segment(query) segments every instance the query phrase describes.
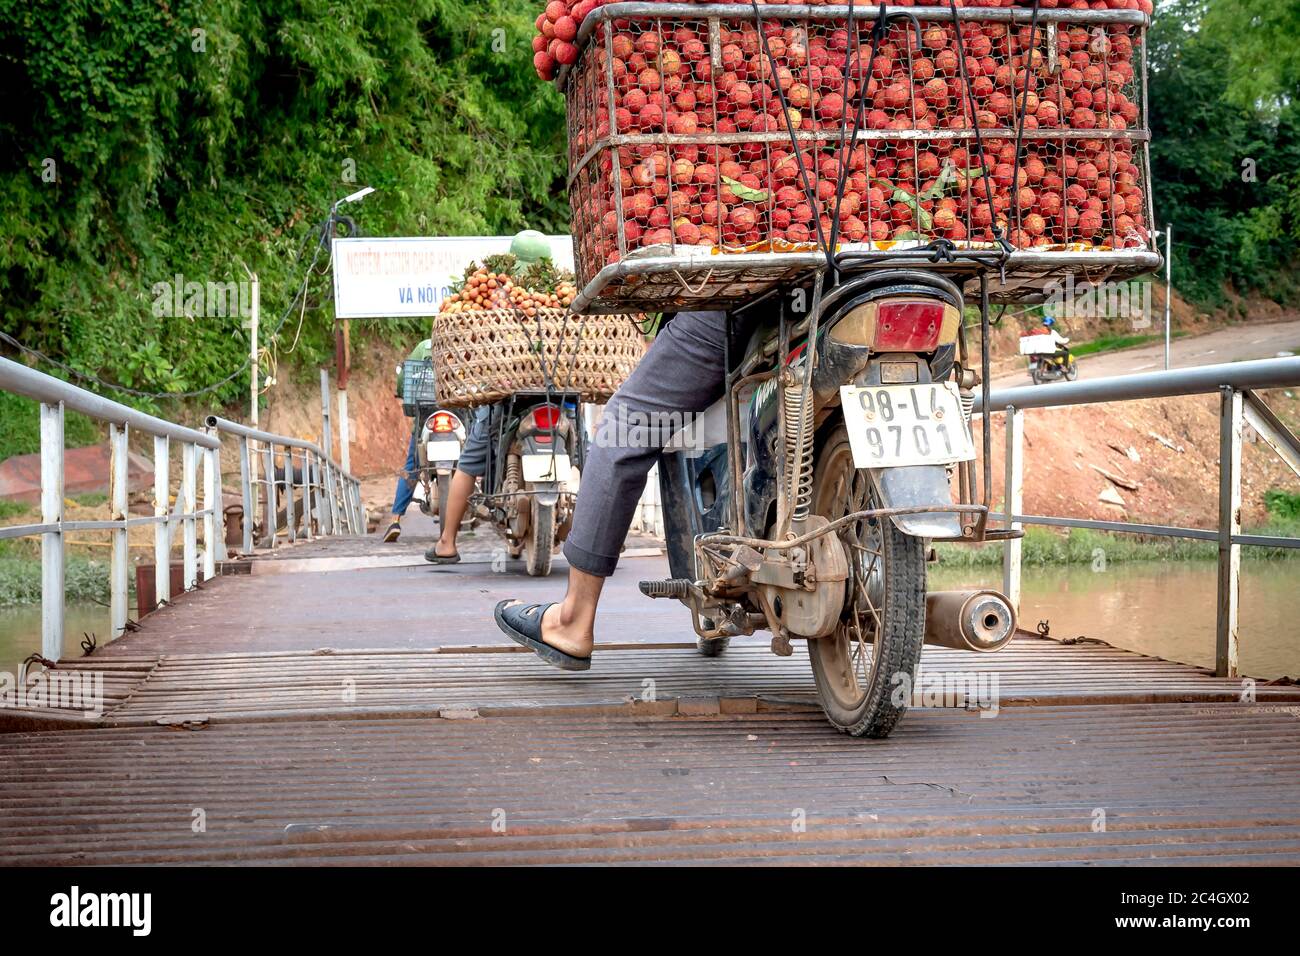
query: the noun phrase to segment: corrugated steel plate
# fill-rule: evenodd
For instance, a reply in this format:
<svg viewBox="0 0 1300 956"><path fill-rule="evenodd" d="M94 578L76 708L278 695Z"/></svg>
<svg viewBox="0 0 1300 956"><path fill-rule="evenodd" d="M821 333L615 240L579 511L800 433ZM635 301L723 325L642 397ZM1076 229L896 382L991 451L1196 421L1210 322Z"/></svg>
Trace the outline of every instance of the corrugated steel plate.
<svg viewBox="0 0 1300 956"><path fill-rule="evenodd" d="M307 863L540 864L573 863L1300 863L1300 709L1272 704L1009 708L992 720L956 710L913 711L889 741L858 741L835 734L819 717L803 714L692 718L492 718L457 720L270 722L218 725L196 731L141 727L0 736L0 863ZM206 832L191 829L201 810Z"/></svg>

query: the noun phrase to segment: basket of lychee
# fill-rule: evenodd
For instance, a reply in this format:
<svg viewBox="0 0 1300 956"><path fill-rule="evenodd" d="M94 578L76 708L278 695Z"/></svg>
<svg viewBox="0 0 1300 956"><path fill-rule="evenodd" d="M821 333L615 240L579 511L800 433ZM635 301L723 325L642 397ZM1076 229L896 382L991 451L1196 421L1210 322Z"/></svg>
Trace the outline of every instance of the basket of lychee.
<svg viewBox="0 0 1300 956"><path fill-rule="evenodd" d="M1005 238L1016 250L1041 252L1146 249L1151 216L1144 180L1148 136L1142 111L1142 51L1149 0L1041 1L1039 10L998 11L959 3L959 29L947 7L914 7L921 29L894 19L882 39L873 42L874 10L861 4L853 27L805 5L761 4L761 16L708 18L708 3L666 8L673 15L629 14L596 0L552 0L538 19L538 75L560 78L567 99L573 222L579 277L586 284L605 266L645 253L796 251L825 240L893 246L945 239L957 245L992 246Z"/></svg>
<svg viewBox="0 0 1300 956"><path fill-rule="evenodd" d="M489 257L486 265L471 264L460 282L453 284L453 294L444 299L440 307L441 313L453 314L500 310L513 310L527 317L535 317L540 309L568 309L578 293L573 275L553 268L549 260L544 260L533 268L521 270L517 261L512 255Z"/></svg>
<svg viewBox="0 0 1300 956"><path fill-rule="evenodd" d="M472 263L433 321L431 352L439 402L450 407L477 405L497 401L517 391L555 389L581 395L584 401L603 402L621 385L643 354L646 342L638 324L643 316L613 315L577 316L568 311L578 293L571 273L556 269L548 258L524 267L510 254L488 257L482 266Z"/></svg>

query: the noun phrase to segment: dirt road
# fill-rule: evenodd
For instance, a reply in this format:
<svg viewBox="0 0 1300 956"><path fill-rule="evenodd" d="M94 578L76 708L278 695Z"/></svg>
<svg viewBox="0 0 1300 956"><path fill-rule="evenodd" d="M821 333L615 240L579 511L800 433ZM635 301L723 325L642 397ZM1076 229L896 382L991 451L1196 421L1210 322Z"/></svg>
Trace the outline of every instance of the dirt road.
<svg viewBox="0 0 1300 956"><path fill-rule="evenodd" d="M1173 368L1181 368L1272 357L1282 353L1300 354L1300 320L1276 323L1239 325L1199 335L1174 339L1171 344L1171 363ZM1080 378L1095 378L1159 370L1163 368L1164 345L1162 341L1149 345L1086 357L1079 359ZM993 378L996 385L1019 385L1029 383L1028 371L1021 368Z"/></svg>

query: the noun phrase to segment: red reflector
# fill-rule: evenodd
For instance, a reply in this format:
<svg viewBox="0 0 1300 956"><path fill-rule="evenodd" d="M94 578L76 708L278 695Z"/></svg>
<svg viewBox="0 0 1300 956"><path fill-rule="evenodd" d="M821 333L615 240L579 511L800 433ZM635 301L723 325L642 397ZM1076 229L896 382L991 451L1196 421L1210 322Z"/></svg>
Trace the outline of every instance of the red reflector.
<svg viewBox="0 0 1300 956"><path fill-rule="evenodd" d="M437 412L432 419L432 431L436 433L446 433L455 431L459 423L455 416L447 412Z"/></svg>
<svg viewBox="0 0 1300 956"><path fill-rule="evenodd" d="M914 301L900 301L881 303L878 308L875 341L872 347L877 351L929 352L937 346L944 317L944 307L942 303L928 300Z"/></svg>

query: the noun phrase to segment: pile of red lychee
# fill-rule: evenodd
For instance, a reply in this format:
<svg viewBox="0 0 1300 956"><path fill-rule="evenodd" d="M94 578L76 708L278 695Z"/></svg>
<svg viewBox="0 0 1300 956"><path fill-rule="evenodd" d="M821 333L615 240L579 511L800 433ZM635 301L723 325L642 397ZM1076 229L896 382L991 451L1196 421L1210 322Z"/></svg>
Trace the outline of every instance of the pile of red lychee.
<svg viewBox="0 0 1300 956"><path fill-rule="evenodd" d="M960 38L950 22L922 20L921 36L897 23L872 54L869 20L851 38L844 22L767 19L761 36L752 21L726 20L713 38L704 19L620 19L598 24L580 49L572 43L583 18L602 3L553 1L539 23L554 34L542 52L575 66L566 81L572 163L585 161L570 192L581 271L585 277L637 248L660 245L784 249L837 234L840 242L946 239L989 243L1001 234L1019 249L1075 245L1118 248L1146 245L1148 225L1141 167L1140 111L1133 64L1143 31L1126 24L1060 25L1051 50L1045 28L983 20L963 21ZM859 117L865 140L841 145L843 129ZM1080 2L1073 6L1127 8L1129 0ZM632 137L631 141L588 152L612 135ZM791 129L801 137L797 151L789 140Z"/></svg>
<svg viewBox="0 0 1300 956"><path fill-rule="evenodd" d="M586 17L594 10L618 0L549 0L536 22L537 33L533 40L534 66L540 78L551 81L560 67L576 62L578 54L576 39L578 31ZM1140 9L1149 16L1152 12L1152 0L1071 0L1039 0L1040 8L1115 9ZM1033 0L956 0L958 7L988 7L1033 6ZM846 0L801 0L807 5L822 6ZM892 6L925 6L915 0L894 0ZM759 6L781 5L782 0L759 0ZM711 0L684 0L700 6L708 6ZM683 0L644 0L653 3L683 2ZM931 0L935 6L947 6L947 0ZM733 3L737 0L712 0L717 3Z"/></svg>

